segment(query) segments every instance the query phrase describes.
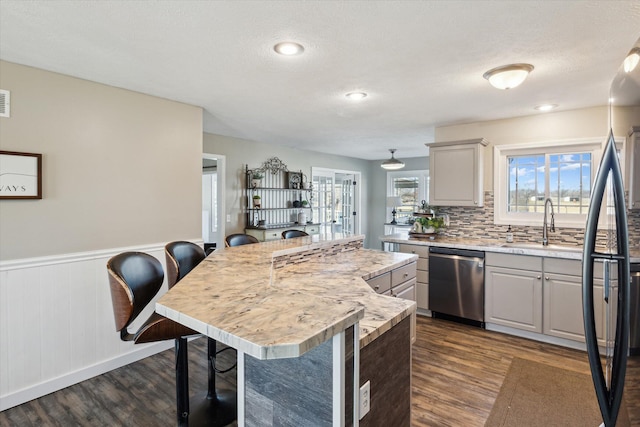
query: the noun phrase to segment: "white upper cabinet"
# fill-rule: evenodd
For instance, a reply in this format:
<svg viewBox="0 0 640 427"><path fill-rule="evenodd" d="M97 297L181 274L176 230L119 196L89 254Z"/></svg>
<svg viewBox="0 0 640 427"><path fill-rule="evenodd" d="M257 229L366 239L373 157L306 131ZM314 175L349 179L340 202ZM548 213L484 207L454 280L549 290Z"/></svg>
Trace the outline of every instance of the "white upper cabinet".
<svg viewBox="0 0 640 427"><path fill-rule="evenodd" d="M629 204L630 209L640 209L640 125L632 127L627 141L631 145L630 149L631 157L629 196Z"/></svg>
<svg viewBox="0 0 640 427"><path fill-rule="evenodd" d="M488 142L482 138L467 140L443 142L428 144L429 150L430 177L429 194L429 204L435 206L464 206L479 207L483 206L484 196L483 182L484 150Z"/></svg>

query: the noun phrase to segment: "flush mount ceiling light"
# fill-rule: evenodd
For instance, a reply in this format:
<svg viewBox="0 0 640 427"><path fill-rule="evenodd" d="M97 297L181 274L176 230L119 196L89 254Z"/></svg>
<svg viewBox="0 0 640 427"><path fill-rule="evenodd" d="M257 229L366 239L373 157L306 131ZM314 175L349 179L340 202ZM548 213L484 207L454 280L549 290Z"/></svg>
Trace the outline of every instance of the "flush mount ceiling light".
<svg viewBox="0 0 640 427"><path fill-rule="evenodd" d="M640 48L636 47L631 50L623 62L623 66L625 73L629 73L634 70L640 61Z"/></svg>
<svg viewBox="0 0 640 427"><path fill-rule="evenodd" d="M541 104L543 105L538 105L534 107L535 109L536 110L544 112L550 111L558 107L558 105L556 104Z"/></svg>
<svg viewBox="0 0 640 427"><path fill-rule="evenodd" d="M391 153L391 158L382 162L381 166L383 169L390 170L395 170L402 169L405 165L405 163L395 158L394 159L394 154L396 150L397 149L388 149Z"/></svg>
<svg viewBox="0 0 640 427"><path fill-rule="evenodd" d="M350 92L345 95L348 99L356 101L364 99L366 96L367 98L367 94L363 92Z"/></svg>
<svg viewBox="0 0 640 427"><path fill-rule="evenodd" d="M489 81L491 85L499 89L503 89L504 90L514 88L524 82L528 75L534 68L531 64L518 63L520 64L513 64L497 67L490 70L483 74L483 77Z"/></svg>
<svg viewBox="0 0 640 427"><path fill-rule="evenodd" d="M304 48L301 44L293 42L282 42L274 45L274 51L282 55L291 56L297 55L301 54L304 50Z"/></svg>

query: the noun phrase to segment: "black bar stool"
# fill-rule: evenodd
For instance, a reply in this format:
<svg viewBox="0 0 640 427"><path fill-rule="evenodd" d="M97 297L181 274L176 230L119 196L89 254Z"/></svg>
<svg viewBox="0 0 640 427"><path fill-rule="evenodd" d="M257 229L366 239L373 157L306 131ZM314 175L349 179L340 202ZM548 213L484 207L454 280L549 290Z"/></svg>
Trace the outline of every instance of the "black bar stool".
<svg viewBox="0 0 640 427"><path fill-rule="evenodd" d="M192 409L190 417L192 424L212 426L224 426L237 419L237 392L216 387L215 380L215 373L225 373L234 368L236 364L225 370L219 370L216 366L216 355L222 351L233 350L227 346L223 350L217 351L217 343L214 339L208 338L207 346L208 354L208 389L205 397L196 401L201 403ZM174 241L165 246L168 285L170 289L202 261L206 256L204 250L199 246L193 243L185 241Z"/></svg>
<svg viewBox="0 0 640 427"><path fill-rule="evenodd" d="M225 241L226 246L231 247L249 244L259 243L259 240L253 236L240 233L236 233L238 234L233 234L226 236Z"/></svg>
<svg viewBox="0 0 640 427"><path fill-rule="evenodd" d="M293 229L289 230L286 230L282 232L282 238L285 239L308 236L309 234L303 231Z"/></svg>
<svg viewBox="0 0 640 427"><path fill-rule="evenodd" d="M136 344L175 339L176 366L175 370L176 376L177 419L178 426L188 426L189 412L187 341L186 336L198 334L197 332L158 314L154 312L134 334L128 332L128 327L151 301L160 289L164 279L164 274L160 262L149 254L138 252L126 252L113 257L108 261L107 265L116 329L123 341L132 341Z"/></svg>

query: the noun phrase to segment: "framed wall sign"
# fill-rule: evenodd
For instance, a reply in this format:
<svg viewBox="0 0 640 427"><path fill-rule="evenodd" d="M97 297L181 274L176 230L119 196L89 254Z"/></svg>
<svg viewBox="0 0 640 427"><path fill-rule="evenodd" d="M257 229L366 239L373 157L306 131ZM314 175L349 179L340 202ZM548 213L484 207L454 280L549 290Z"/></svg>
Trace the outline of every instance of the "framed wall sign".
<svg viewBox="0 0 640 427"><path fill-rule="evenodd" d="M0 151L0 199L42 199L42 154Z"/></svg>

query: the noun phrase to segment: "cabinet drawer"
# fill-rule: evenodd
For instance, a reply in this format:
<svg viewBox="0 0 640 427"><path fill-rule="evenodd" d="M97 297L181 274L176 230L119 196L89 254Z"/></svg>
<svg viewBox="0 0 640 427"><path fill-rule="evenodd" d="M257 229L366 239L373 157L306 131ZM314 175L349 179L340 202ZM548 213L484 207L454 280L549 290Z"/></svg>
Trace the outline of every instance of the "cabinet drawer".
<svg viewBox="0 0 640 427"><path fill-rule="evenodd" d="M553 258L544 258L544 272L577 276L582 276L582 262L579 260L573 260Z"/></svg>
<svg viewBox="0 0 640 427"><path fill-rule="evenodd" d="M372 278L367 281L371 288L378 293L383 293L391 288L391 272L388 272L381 275Z"/></svg>
<svg viewBox="0 0 640 427"><path fill-rule="evenodd" d="M485 258L486 265L491 266L501 267L515 269L541 271L542 269L542 258L537 256L505 254L501 253L487 252Z"/></svg>
<svg viewBox="0 0 640 427"><path fill-rule="evenodd" d="M419 258L417 261L417 268L418 270L428 272L429 268L429 260L424 258Z"/></svg>
<svg viewBox="0 0 640 427"><path fill-rule="evenodd" d="M404 244L399 244L399 252L414 254L418 255L421 258L427 259L429 254L429 247L427 246L414 245Z"/></svg>
<svg viewBox="0 0 640 427"><path fill-rule="evenodd" d="M424 271L418 270L416 275L417 279L418 282L428 284L429 280L429 276L428 271Z"/></svg>
<svg viewBox="0 0 640 427"><path fill-rule="evenodd" d="M264 232L264 240L267 241L275 240L279 240L282 238L281 233L283 231L279 230L275 231L271 230L268 230Z"/></svg>
<svg viewBox="0 0 640 427"><path fill-rule="evenodd" d="M305 226L305 230L303 230L309 234L319 234L319 225L307 225L309 226Z"/></svg>
<svg viewBox="0 0 640 427"><path fill-rule="evenodd" d="M397 286L402 283L415 278L416 276L416 261L409 264L398 268L391 271L391 286L393 287Z"/></svg>

